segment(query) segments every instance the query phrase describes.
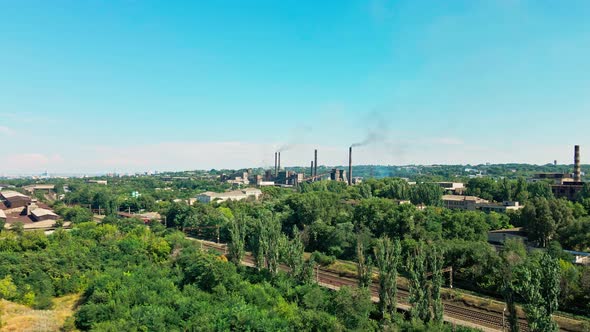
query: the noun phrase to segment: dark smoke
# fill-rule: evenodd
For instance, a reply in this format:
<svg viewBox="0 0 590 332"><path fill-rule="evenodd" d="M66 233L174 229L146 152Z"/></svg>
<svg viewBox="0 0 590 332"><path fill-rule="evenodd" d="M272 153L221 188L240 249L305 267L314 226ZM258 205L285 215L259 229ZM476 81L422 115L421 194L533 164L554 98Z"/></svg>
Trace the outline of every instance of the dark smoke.
<svg viewBox="0 0 590 332"><path fill-rule="evenodd" d="M386 142L389 130L388 122L386 118L380 112L374 111L367 114L366 121L362 121L366 124L366 137L361 141L352 144L351 147L358 147L367 145L375 143L381 143Z"/></svg>

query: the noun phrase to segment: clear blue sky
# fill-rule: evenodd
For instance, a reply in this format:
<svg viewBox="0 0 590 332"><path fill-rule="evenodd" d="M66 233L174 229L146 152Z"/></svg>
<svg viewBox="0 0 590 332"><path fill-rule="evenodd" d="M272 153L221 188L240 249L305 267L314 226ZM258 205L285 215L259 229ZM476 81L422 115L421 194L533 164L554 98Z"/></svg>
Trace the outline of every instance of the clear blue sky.
<svg viewBox="0 0 590 332"><path fill-rule="evenodd" d="M429 1L341 1L101 1L22 1L0 0L0 138L5 143L0 154L0 174L20 172L86 172L254 166L270 165L273 151L285 144L292 146L285 154L285 164L308 165L314 147L320 147L325 164L344 164L347 146L377 131L376 141L359 149L357 163L407 164L411 163L550 162L571 163L573 143L590 147L590 1L501 0Z"/></svg>

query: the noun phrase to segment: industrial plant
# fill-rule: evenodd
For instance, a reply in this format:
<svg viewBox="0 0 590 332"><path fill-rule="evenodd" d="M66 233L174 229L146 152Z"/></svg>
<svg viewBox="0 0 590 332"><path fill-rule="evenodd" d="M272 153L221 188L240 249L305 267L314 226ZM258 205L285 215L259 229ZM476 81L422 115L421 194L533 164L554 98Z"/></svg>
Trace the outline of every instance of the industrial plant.
<svg viewBox="0 0 590 332"><path fill-rule="evenodd" d="M349 147L348 169L333 168L329 171L325 171L318 174L318 150L315 148L313 159L311 160L309 169L305 168L298 172L281 167L281 152L275 152L274 157L274 169L266 169L263 174L254 174L253 170L242 171L228 175L221 175L221 181L236 185L247 185L254 184L258 186L270 186L295 187L304 182L308 183L323 180L329 180L347 183L349 185L360 183L363 179L359 177L352 177L352 147Z"/></svg>

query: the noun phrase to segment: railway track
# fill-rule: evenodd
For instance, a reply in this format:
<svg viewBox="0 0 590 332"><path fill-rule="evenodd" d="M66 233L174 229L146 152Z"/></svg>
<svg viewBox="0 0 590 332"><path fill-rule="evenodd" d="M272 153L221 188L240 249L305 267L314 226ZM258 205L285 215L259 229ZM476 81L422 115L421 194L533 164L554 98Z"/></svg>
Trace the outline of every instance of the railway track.
<svg viewBox="0 0 590 332"><path fill-rule="evenodd" d="M484 327L498 330L502 330L503 323L507 327L507 319L505 322L501 315L444 302L444 310L445 316L459 320L466 321ZM341 276L337 273L320 268L316 268L314 274L317 282L337 288L344 286L357 287L357 282L355 279ZM201 245L205 248L212 249L220 253L226 253L226 245L200 241ZM408 306L408 301L409 293L406 289L398 288L397 294L398 298L398 303ZM372 283L369 288L373 298L378 298L379 287L376 283ZM520 330L524 332L529 331L526 320L520 319L519 324ZM254 264L254 260L250 256L246 256L243 260L250 265ZM287 270L287 266L281 266L281 270Z"/></svg>

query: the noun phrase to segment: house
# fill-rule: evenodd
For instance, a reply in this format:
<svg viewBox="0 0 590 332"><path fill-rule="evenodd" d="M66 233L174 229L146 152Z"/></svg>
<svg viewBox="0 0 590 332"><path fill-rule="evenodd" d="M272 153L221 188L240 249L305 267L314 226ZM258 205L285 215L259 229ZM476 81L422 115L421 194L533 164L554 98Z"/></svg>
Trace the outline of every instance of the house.
<svg viewBox="0 0 590 332"><path fill-rule="evenodd" d="M36 208L30 212L30 216L33 221L55 220L59 219L59 216L52 211L47 209L41 208Z"/></svg>
<svg viewBox="0 0 590 332"><path fill-rule="evenodd" d="M0 222L6 222L7 218L7 217L4 211L2 210L0 210Z"/></svg>
<svg viewBox="0 0 590 332"><path fill-rule="evenodd" d="M197 195L196 200L202 203L209 203L214 201L219 202L223 202L229 200L233 200L237 201L249 198L253 198L257 200L262 195L262 191L260 189L252 188L247 188L242 190L237 190L221 193L207 192Z"/></svg>

